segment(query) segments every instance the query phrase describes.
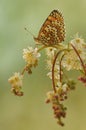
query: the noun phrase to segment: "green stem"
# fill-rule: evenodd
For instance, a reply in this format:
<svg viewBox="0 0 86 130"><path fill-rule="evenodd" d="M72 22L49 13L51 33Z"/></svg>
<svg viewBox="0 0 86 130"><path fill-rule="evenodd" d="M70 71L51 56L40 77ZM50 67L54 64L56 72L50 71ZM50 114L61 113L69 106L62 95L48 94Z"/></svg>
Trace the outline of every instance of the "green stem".
<svg viewBox="0 0 86 130"><path fill-rule="evenodd" d="M59 50L60 48L60 50L64 47L60 45L56 46L58 45L47 45L49 46L43 45L42 47L38 49L38 53L39 52L44 49L50 47L55 48Z"/></svg>
<svg viewBox="0 0 86 130"><path fill-rule="evenodd" d="M44 45L42 47L38 49L38 53L39 52L44 49L48 47Z"/></svg>

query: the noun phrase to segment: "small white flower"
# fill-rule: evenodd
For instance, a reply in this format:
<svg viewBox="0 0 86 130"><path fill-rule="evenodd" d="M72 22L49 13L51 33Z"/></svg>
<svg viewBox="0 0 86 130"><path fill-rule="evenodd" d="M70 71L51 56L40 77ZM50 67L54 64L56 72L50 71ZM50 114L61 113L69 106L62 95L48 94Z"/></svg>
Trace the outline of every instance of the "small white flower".
<svg viewBox="0 0 86 130"><path fill-rule="evenodd" d="M68 88L68 86L65 82L65 84L63 84L62 88L64 92L67 92Z"/></svg>
<svg viewBox="0 0 86 130"><path fill-rule="evenodd" d="M13 76L8 79L9 82L12 86L13 87L17 86L15 87L21 87L22 86L22 82L23 76L18 72L19 73L15 72Z"/></svg>
<svg viewBox="0 0 86 130"><path fill-rule="evenodd" d="M57 87L58 85L57 89L58 88L62 87L62 82L61 84L60 79L57 83Z"/></svg>
<svg viewBox="0 0 86 130"><path fill-rule="evenodd" d="M86 60L86 42L85 44L84 39L80 38L78 34L77 33L74 39L70 41L70 45L71 43L77 50L79 54L83 60Z"/></svg>
<svg viewBox="0 0 86 130"><path fill-rule="evenodd" d="M64 66L68 71L73 69L80 70L82 69L82 67L79 59L77 55L74 50L73 50L66 52L66 53L62 61L63 68Z"/></svg>
<svg viewBox="0 0 86 130"><path fill-rule="evenodd" d="M32 66L36 66L38 61L39 56L40 58L40 53L38 53L38 48L33 49L32 47L28 47L27 49L23 49L23 57L28 64L28 65Z"/></svg>
<svg viewBox="0 0 86 130"><path fill-rule="evenodd" d="M56 52L56 48L50 47L48 48L46 48L46 53L48 58L50 58L54 57L54 56Z"/></svg>
<svg viewBox="0 0 86 130"><path fill-rule="evenodd" d="M54 70L54 78L55 82L58 82L60 78L60 74L58 73L60 73L60 69L58 64L56 64ZM47 75L51 80L52 78L52 64L50 70L47 74Z"/></svg>
<svg viewBox="0 0 86 130"><path fill-rule="evenodd" d="M12 86L11 91L13 93L18 96L23 96L23 92L21 91L22 85L23 74L22 76L19 72L17 73L18 72L14 73L14 75L8 79L8 81L11 85Z"/></svg>
<svg viewBox="0 0 86 130"><path fill-rule="evenodd" d="M48 92L47 92L46 96L47 94L47 100L53 101L52 100L54 95L54 91L50 91Z"/></svg>

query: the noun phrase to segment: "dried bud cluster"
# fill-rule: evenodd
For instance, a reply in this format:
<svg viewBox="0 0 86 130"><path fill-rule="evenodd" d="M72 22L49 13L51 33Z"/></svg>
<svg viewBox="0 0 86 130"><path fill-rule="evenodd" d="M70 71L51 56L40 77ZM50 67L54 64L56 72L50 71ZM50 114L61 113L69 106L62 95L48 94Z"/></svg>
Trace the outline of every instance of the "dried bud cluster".
<svg viewBox="0 0 86 130"><path fill-rule="evenodd" d="M24 76L20 75L20 73L14 73L14 75L10 78L9 78L8 82L9 80L9 82L12 86L11 90L12 92L13 93L18 96L23 96L23 92L21 91L22 85L22 81L23 77Z"/></svg>
<svg viewBox="0 0 86 130"><path fill-rule="evenodd" d="M62 122L62 118L65 118L66 116L66 112L67 108L63 105L63 100L64 102L67 98L67 95L70 90L74 90L72 89L75 88L75 83L74 85L73 81L70 81L70 85L69 82L67 85L66 83L62 85L63 84L60 84L61 86L56 87L56 93L53 91L49 91L47 94L46 104L47 103L51 103L52 105L52 106L54 113L54 117L58 120L57 123L62 126L65 124Z"/></svg>
<svg viewBox="0 0 86 130"><path fill-rule="evenodd" d="M84 85L85 87L86 85L86 74L85 76L81 76L77 79L80 80Z"/></svg>

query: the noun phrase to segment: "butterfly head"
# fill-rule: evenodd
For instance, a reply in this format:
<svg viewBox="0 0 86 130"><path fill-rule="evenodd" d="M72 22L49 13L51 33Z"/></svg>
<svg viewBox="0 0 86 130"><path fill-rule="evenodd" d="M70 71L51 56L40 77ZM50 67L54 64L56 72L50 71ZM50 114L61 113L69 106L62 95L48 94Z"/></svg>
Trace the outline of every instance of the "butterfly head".
<svg viewBox="0 0 86 130"><path fill-rule="evenodd" d="M37 45L41 44L41 40L38 39L40 38L34 37L33 37L35 42L37 43L35 44L39 44Z"/></svg>

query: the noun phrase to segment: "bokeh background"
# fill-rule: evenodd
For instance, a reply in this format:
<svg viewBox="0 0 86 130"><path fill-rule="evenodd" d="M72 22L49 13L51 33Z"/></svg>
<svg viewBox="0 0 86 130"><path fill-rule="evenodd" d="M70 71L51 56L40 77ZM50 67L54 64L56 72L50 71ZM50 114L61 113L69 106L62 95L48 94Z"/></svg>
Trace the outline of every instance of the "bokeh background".
<svg viewBox="0 0 86 130"><path fill-rule="evenodd" d="M65 21L66 29L66 38L64 44L69 42L72 38L77 32L86 40L86 0L50 0L0 0L0 60L1 58L0 67L0 130L59 130L78 130L86 130L86 89L82 84L78 83L75 91L70 93L68 99L65 103L68 109L67 111L67 115L66 119L62 120L65 122L65 127L62 128L56 124L56 120L53 117L53 112L50 105L46 105L45 103L46 93L47 91L51 90L51 82L46 76L47 71L46 69L45 60L46 58L44 52L42 52L42 56L40 59L39 66L35 69L33 69L33 73L31 76L25 75L24 79L24 83L23 87L24 95L23 97L17 97L12 94L11 94L10 90L11 86L8 82L8 78L16 71L21 71L23 68L24 64L25 64L23 59L22 58L22 49L25 48L30 45L34 47L35 43L32 36L26 31L24 29L26 26L36 37L37 35L39 30L44 21L53 9L58 9L63 13ZM70 75L77 78L77 76L76 72L74 72L70 74Z"/></svg>

